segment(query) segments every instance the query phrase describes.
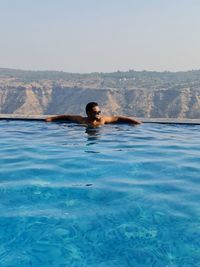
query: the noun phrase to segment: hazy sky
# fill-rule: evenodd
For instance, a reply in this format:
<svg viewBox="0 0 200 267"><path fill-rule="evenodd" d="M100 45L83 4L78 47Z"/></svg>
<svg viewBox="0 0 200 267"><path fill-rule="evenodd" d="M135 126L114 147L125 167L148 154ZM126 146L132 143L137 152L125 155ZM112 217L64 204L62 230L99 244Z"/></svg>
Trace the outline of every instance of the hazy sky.
<svg viewBox="0 0 200 267"><path fill-rule="evenodd" d="M183 70L200 69L200 0L0 0L0 67L34 70L60 70L70 72L89 72L100 71L104 72L133 69L138 70L153 70L160 71L167 70L176 71Z"/></svg>

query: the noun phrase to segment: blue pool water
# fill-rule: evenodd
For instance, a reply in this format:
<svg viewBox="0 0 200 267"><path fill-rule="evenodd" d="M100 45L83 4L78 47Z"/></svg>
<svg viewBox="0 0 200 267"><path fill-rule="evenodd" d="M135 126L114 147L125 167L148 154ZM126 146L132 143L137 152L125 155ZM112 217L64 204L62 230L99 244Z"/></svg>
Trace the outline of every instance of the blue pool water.
<svg viewBox="0 0 200 267"><path fill-rule="evenodd" d="M94 129L87 129L82 126L71 124L67 124L20 121L0 121L0 267L7 267L87 267L139 267L191 267L200 266L200 133L200 126L190 126L151 124L145 124L135 127L127 125L109 125Z"/></svg>

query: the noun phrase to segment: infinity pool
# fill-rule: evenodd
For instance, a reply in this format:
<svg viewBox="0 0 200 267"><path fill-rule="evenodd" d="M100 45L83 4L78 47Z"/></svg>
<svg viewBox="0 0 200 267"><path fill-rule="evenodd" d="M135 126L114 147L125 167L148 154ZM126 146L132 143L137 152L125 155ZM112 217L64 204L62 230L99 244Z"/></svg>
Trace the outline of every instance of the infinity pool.
<svg viewBox="0 0 200 267"><path fill-rule="evenodd" d="M135 127L124 125L109 125L94 129L90 129L74 124L67 124L21 121L0 121L0 267L9 267L110 267L200 267L200 126L145 124Z"/></svg>

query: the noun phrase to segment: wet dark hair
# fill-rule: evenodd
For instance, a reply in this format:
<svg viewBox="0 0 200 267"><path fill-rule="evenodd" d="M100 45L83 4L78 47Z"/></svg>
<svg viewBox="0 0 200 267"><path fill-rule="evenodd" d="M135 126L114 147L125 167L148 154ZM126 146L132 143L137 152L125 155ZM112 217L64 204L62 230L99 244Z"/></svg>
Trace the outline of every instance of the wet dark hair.
<svg viewBox="0 0 200 267"><path fill-rule="evenodd" d="M86 112L87 115L89 111L90 112L93 108L94 107L98 106L98 103L96 102L89 102L86 106L85 110Z"/></svg>

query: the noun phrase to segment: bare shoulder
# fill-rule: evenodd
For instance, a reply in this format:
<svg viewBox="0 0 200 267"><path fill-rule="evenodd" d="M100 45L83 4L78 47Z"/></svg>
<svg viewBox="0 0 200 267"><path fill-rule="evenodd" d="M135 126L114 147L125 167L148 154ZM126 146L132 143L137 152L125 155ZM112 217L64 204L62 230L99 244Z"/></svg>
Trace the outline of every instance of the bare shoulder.
<svg viewBox="0 0 200 267"><path fill-rule="evenodd" d="M102 120L104 123L104 124L109 123L117 122L118 118L117 116L104 116L103 115Z"/></svg>
<svg viewBox="0 0 200 267"><path fill-rule="evenodd" d="M70 118L71 121L77 122L82 124L86 123L86 118L82 116L78 115L71 115Z"/></svg>
<svg viewBox="0 0 200 267"><path fill-rule="evenodd" d="M70 115L69 118L70 121L79 123L80 124L88 124L88 120L87 117L85 117L78 115Z"/></svg>

